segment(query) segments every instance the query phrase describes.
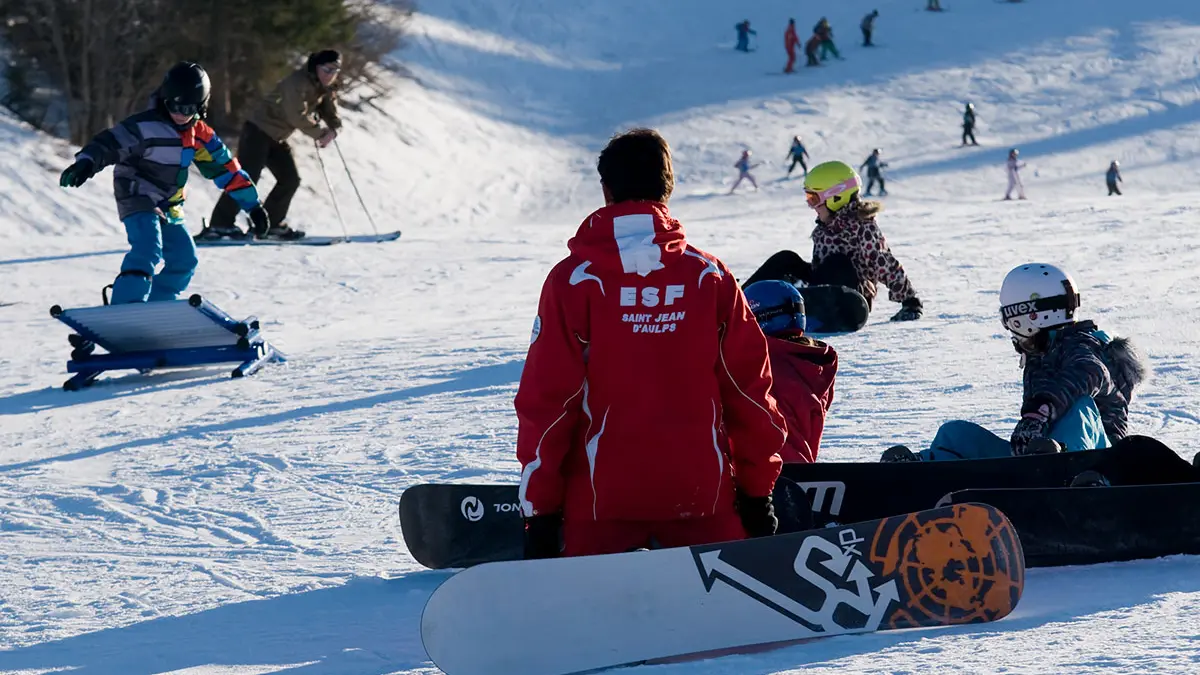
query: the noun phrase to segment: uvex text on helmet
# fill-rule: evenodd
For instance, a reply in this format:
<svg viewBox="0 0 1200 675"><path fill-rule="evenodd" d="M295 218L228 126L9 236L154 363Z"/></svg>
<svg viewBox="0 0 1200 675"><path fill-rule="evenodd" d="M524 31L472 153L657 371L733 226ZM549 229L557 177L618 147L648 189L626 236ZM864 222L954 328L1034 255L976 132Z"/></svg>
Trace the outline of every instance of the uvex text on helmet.
<svg viewBox="0 0 1200 675"><path fill-rule="evenodd" d="M1073 279L1064 271L1053 265L1042 263L1029 263L1013 268L1005 278L1000 293L1000 315L1002 323L1010 332L1023 337L1032 337L1042 330L1072 322L1081 301Z"/></svg>

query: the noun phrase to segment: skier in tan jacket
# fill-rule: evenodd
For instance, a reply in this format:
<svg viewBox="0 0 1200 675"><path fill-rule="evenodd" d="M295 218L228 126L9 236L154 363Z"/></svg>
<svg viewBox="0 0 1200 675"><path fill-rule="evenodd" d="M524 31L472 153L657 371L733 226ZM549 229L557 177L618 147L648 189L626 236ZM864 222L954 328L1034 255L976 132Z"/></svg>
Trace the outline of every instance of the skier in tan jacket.
<svg viewBox="0 0 1200 675"><path fill-rule="evenodd" d="M284 78L249 114L240 134L237 150L237 160L256 183L265 167L274 175L276 183L264 203L271 225L268 231L249 233L258 237L290 240L302 238L304 233L287 226L286 219L290 203L301 182L288 138L298 129L323 148L333 141L342 125L337 109L334 83L341 69L341 56L335 49L311 53L305 65ZM222 197L214 208L209 225L196 239L242 238L246 236L234 223L238 207L230 198Z"/></svg>

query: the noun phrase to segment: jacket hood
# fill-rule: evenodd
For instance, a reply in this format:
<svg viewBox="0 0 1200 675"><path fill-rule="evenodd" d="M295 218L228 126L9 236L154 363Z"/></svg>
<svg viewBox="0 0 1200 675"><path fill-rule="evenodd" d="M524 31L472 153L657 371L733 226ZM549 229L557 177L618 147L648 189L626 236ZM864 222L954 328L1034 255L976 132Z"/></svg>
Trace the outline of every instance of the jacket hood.
<svg viewBox="0 0 1200 675"><path fill-rule="evenodd" d="M838 232L854 226L857 222L874 219L883 209L882 203L874 200L864 200L857 197L841 209L833 213L833 217L827 222L816 220L816 229L821 229L831 232Z"/></svg>
<svg viewBox="0 0 1200 675"><path fill-rule="evenodd" d="M666 205L658 202L633 201L608 205L592 213L580 226L576 234L568 243L569 250L574 254L591 262L599 268L639 274L645 276L674 262L683 256L686 246L686 238L681 224L671 216Z"/></svg>
<svg viewBox="0 0 1200 675"><path fill-rule="evenodd" d="M833 386L838 363L836 351L824 342L806 336L786 335L768 338L772 354L787 355L786 361L795 373L807 383L813 394L820 398L824 397Z"/></svg>
<svg viewBox="0 0 1200 675"><path fill-rule="evenodd" d="M1112 340L1108 347L1110 374L1118 388L1127 396L1146 379L1146 367L1139 353L1133 345L1127 338L1117 337Z"/></svg>
<svg viewBox="0 0 1200 675"><path fill-rule="evenodd" d="M1080 320L1052 329L1040 331L1036 337L1045 338L1052 335L1051 344L1060 340L1092 340L1103 349L1107 366L1114 385L1127 397L1146 380L1147 370L1143 359L1136 347L1125 337L1108 338L1096 325L1093 320ZM1043 344L1041 354L1044 354L1049 345Z"/></svg>

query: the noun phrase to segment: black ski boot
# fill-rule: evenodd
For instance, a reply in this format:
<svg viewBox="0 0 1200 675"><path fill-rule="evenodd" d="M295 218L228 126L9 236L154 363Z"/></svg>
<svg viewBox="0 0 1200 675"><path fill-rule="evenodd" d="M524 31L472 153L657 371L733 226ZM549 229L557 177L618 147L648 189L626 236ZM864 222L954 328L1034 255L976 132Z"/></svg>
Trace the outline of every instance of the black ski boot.
<svg viewBox="0 0 1200 675"><path fill-rule="evenodd" d="M199 234L195 235L194 240L198 242L203 241L236 240L244 240L248 235L235 225L227 227L223 227L205 226Z"/></svg>
<svg viewBox="0 0 1200 675"><path fill-rule="evenodd" d="M1107 487L1111 486L1110 481L1102 474L1094 470L1085 470L1073 478L1069 485L1071 487Z"/></svg>
<svg viewBox="0 0 1200 675"><path fill-rule="evenodd" d="M272 225L264 238L267 239L290 241L301 239L305 236L305 232L293 229L284 222Z"/></svg>
<svg viewBox="0 0 1200 675"><path fill-rule="evenodd" d="M911 462L921 461L921 457L903 445L897 445L889 448L883 452L880 458L880 463Z"/></svg>

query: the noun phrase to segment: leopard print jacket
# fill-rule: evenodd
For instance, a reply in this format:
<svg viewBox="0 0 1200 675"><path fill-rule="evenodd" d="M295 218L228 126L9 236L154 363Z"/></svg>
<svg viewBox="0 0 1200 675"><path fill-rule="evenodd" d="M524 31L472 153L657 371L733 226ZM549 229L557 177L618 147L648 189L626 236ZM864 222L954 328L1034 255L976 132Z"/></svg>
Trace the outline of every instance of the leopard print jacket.
<svg viewBox="0 0 1200 675"><path fill-rule="evenodd" d="M902 266L893 255L875 221L875 216L881 209L881 204L871 201L855 201L834 214L834 218L829 223L818 223L811 235L813 242L813 265L818 266L822 260L833 254L841 253L850 258L859 280L858 290L871 306L876 295L876 284L887 285L889 299L895 303L918 297Z"/></svg>

